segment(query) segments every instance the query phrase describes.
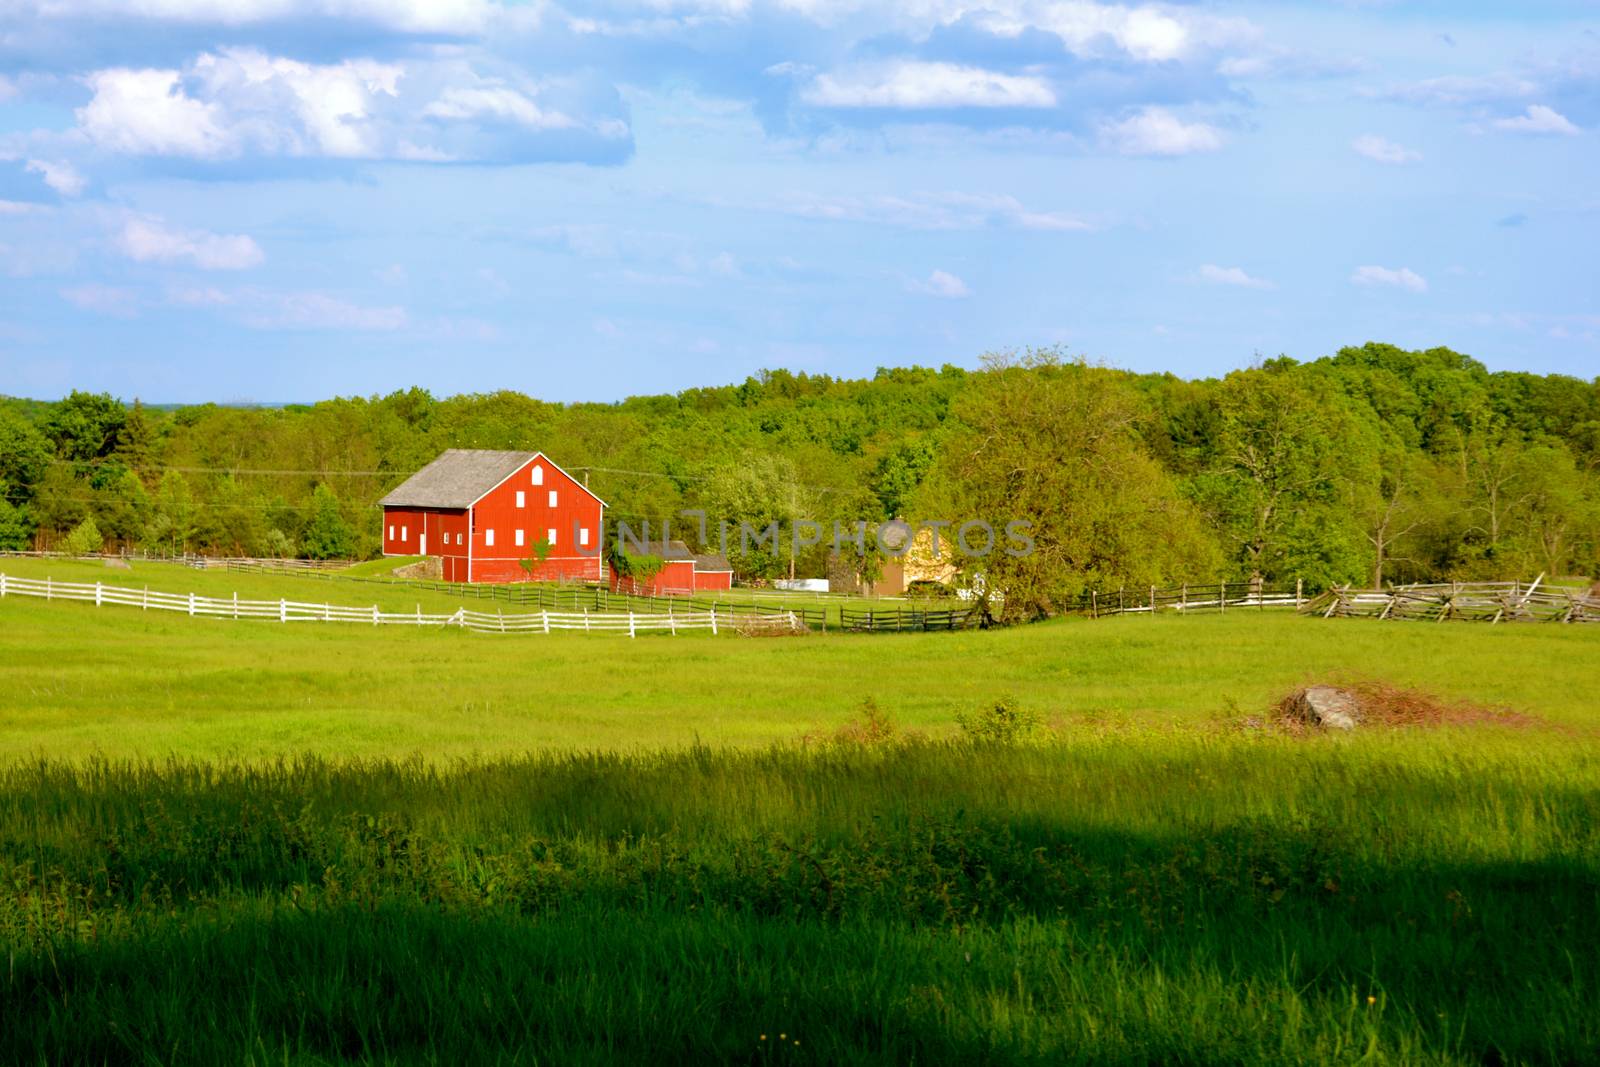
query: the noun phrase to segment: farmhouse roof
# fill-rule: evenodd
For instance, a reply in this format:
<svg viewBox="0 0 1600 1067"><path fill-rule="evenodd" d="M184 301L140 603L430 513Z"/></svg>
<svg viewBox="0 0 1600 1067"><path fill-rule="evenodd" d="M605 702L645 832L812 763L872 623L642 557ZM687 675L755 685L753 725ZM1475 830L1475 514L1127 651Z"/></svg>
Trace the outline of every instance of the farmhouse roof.
<svg viewBox="0 0 1600 1067"><path fill-rule="evenodd" d="M671 540L666 543L662 558L667 561L693 560L695 557L682 540Z"/></svg>
<svg viewBox="0 0 1600 1067"><path fill-rule="evenodd" d="M383 506L459 509L468 508L530 461L543 454L536 452L458 449L448 449L385 496L379 503ZM559 470L556 464L544 457L545 462Z"/></svg>
<svg viewBox="0 0 1600 1067"><path fill-rule="evenodd" d="M709 572L728 571L732 570L731 564L725 556L714 554L697 554L693 556L695 564L695 571L700 572Z"/></svg>

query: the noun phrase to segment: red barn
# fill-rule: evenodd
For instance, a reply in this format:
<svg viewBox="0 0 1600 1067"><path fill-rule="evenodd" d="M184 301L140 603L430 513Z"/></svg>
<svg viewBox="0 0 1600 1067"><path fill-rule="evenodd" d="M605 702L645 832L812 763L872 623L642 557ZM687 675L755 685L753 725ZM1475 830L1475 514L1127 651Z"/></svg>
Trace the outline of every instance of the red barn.
<svg viewBox="0 0 1600 1067"><path fill-rule="evenodd" d="M384 555L431 555L441 557L444 580L464 582L510 582L530 579L603 582L607 576L602 547L605 502L541 453L449 449L382 499ZM542 539L550 542L550 552L541 564L533 546Z"/></svg>
<svg viewBox="0 0 1600 1067"><path fill-rule="evenodd" d="M647 550L661 556L663 564L659 572L649 580L624 578L611 569L611 585L614 590L647 595L680 595L709 590L726 590L732 588L732 568L724 556L693 554L681 540L671 540L662 548L652 548Z"/></svg>

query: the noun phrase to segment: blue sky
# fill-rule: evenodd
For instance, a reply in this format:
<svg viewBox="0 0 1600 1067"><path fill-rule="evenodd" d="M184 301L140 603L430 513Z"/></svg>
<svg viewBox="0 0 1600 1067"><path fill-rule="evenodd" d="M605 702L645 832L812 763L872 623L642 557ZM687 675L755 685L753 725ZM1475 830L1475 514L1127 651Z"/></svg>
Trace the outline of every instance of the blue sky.
<svg viewBox="0 0 1600 1067"><path fill-rule="evenodd" d="M1077 0L787 0L644 0L578 4L443 0L0 0L0 393L50 398L80 387L157 401L281 401L384 392L418 383L440 394L512 388L553 400L598 399L737 381L763 366L860 376L881 365L973 363L983 351L1052 343L1117 367L1212 376L1280 352L1306 360L1367 340L1457 347L1496 368L1600 375L1600 1L1533 4L1359 2L1116 4Z"/></svg>

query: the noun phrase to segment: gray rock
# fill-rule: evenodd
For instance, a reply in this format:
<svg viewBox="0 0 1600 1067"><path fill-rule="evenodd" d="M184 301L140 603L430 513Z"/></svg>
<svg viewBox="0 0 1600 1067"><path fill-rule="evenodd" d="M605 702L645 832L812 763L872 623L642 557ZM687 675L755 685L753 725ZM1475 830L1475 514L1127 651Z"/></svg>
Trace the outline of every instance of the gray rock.
<svg viewBox="0 0 1600 1067"><path fill-rule="evenodd" d="M1330 686L1312 686L1298 692L1290 703L1290 713L1304 721L1327 729L1353 730L1362 719L1360 699L1349 691Z"/></svg>

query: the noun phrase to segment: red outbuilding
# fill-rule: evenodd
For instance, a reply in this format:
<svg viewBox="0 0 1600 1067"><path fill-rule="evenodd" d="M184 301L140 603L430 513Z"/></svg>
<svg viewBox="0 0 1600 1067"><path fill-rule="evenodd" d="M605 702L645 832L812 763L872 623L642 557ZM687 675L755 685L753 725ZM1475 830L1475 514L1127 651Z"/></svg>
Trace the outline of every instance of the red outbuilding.
<svg viewBox="0 0 1600 1067"><path fill-rule="evenodd" d="M540 452L449 449L384 497L384 555L440 556L444 580L464 582L508 582L530 579L605 582L607 570L603 555L605 502ZM540 542L549 542L545 559L539 560Z"/></svg>
<svg viewBox="0 0 1600 1067"><path fill-rule="evenodd" d="M613 568L610 572L611 587L614 591L648 595L686 595L701 591L727 590L732 588L732 568L726 558L718 555L694 554L681 540L670 540L662 548L649 550L661 556L663 564L659 572L650 579L644 580L620 576Z"/></svg>

